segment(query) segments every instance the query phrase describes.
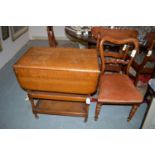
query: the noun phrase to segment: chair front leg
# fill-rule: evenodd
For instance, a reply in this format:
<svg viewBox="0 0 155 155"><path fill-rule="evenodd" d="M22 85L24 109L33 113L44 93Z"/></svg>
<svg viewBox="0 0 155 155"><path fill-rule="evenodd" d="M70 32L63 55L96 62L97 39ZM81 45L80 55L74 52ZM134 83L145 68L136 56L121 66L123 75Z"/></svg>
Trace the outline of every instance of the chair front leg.
<svg viewBox="0 0 155 155"><path fill-rule="evenodd" d="M139 106L139 104L137 105L133 105L130 112L129 116L127 120L129 122L133 117L137 110Z"/></svg>

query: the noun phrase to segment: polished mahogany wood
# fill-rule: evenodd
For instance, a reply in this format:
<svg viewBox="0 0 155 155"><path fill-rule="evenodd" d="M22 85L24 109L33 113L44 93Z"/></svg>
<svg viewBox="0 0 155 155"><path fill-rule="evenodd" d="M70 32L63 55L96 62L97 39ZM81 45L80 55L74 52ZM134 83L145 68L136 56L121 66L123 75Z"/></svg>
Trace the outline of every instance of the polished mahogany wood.
<svg viewBox="0 0 155 155"><path fill-rule="evenodd" d="M94 26L93 28L92 26L91 33L92 31L92 35L96 40L100 35L101 39L106 36L109 36L114 37L120 39L131 38L135 38L135 40L138 36L138 32L136 30L128 29L111 29L100 26Z"/></svg>
<svg viewBox="0 0 155 155"><path fill-rule="evenodd" d="M136 88L131 80L128 76L129 72L129 69L137 51L138 51L139 43L138 45L138 40L134 38L128 38L122 39L110 36L104 36L100 42L100 46L99 51L100 49L101 63L102 63L100 79L99 84L98 102L97 102L95 114L95 120L97 120L100 112L101 106L105 104L120 105L132 105L132 108L128 118L128 121L130 121L134 115L138 107L141 103L143 99L142 95L140 93ZM128 50L124 51L122 52L124 53L112 53L110 50L110 54L107 50L106 53L104 47L104 42L107 42L105 41L113 42L111 43L118 44L125 44L132 43L134 46L134 51L133 49L134 55L131 51L130 55L128 54L129 52ZM105 56L108 56L109 53L109 62L115 64L113 65L122 64L121 72L116 73L106 74L105 71L105 65L106 63Z"/></svg>
<svg viewBox="0 0 155 155"><path fill-rule="evenodd" d="M48 91L66 93L87 94L91 94L95 92L97 87L98 80L99 74L99 68L97 58L96 49L88 49L56 48L36 47L32 47L20 58L14 66L14 69L18 80L22 88L29 90Z"/></svg>

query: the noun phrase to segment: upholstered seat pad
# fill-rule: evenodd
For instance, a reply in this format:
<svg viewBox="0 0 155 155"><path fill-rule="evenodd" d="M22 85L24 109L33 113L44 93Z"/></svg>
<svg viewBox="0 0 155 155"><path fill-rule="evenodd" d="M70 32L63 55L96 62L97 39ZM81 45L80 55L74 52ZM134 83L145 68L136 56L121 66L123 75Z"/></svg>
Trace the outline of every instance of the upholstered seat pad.
<svg viewBox="0 0 155 155"><path fill-rule="evenodd" d="M128 76L123 74L102 74L100 78L100 84L99 89L98 102L110 103L117 104L125 104L132 103L130 104L141 103L143 99L143 98L139 91L136 88Z"/></svg>

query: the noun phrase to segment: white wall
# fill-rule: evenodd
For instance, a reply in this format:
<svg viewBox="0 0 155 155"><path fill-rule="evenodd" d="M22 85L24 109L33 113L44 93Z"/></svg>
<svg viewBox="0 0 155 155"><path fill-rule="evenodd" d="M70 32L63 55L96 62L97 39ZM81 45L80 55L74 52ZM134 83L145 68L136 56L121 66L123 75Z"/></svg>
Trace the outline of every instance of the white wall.
<svg viewBox="0 0 155 155"><path fill-rule="evenodd" d="M17 52L31 39L47 39L47 31L46 26L29 26L29 31L25 33L16 40L14 41L12 41L11 35L11 31L9 31L10 35L8 39L4 41L2 40L1 27L0 30L0 36L2 44L3 50L4 51L0 52L0 70ZM54 26L54 31L56 39L63 39L68 40L68 39L65 34L64 28L66 27L62 26Z"/></svg>
<svg viewBox="0 0 155 155"><path fill-rule="evenodd" d="M16 53L28 42L29 38L29 34L28 32L24 33L24 34L14 41L12 41L11 34L10 30L9 33L10 33L9 36L10 34L9 38L3 41L2 38L1 27L0 29L0 36L2 44L2 46L3 50L0 53L0 70Z"/></svg>
<svg viewBox="0 0 155 155"><path fill-rule="evenodd" d="M29 29L29 35L30 39L47 39L47 31L46 26L30 26ZM62 26L54 26L54 32L56 39L63 40L68 40L68 39L65 34L64 28L66 27Z"/></svg>

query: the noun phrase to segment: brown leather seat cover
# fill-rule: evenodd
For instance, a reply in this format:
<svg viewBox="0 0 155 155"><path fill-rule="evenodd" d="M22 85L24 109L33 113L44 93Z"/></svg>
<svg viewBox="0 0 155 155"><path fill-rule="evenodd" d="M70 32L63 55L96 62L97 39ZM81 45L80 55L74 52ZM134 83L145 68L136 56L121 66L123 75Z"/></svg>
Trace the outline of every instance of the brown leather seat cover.
<svg viewBox="0 0 155 155"><path fill-rule="evenodd" d="M100 78L100 86L99 90L98 102L111 103L117 104L122 103L126 104L130 103L133 104L142 102L143 98L142 96L133 84L131 80L127 75L119 74L102 74Z"/></svg>

